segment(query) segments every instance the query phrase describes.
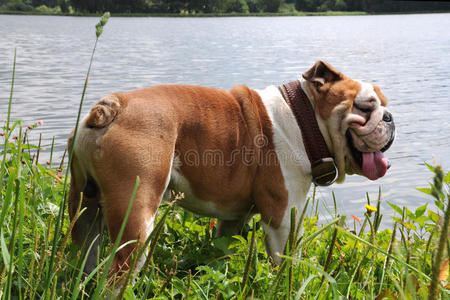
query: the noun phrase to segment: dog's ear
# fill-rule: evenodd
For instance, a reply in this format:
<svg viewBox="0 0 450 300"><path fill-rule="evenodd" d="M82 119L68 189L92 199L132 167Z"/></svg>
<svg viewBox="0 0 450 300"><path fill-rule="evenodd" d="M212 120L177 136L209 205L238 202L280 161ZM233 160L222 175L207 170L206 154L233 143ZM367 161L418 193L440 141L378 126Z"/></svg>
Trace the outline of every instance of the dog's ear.
<svg viewBox="0 0 450 300"><path fill-rule="evenodd" d="M326 83L333 82L337 81L343 78L343 74L338 71L333 67L329 64L323 61L317 61L313 67L306 72L302 74L303 78L308 81L314 84L315 88L319 88Z"/></svg>

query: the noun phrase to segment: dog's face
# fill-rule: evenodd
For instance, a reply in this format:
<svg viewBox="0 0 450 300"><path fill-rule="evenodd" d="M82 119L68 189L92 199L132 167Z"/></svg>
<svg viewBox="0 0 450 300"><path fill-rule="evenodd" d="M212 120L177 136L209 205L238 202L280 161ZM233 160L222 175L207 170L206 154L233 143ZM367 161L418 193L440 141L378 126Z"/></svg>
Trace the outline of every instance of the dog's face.
<svg viewBox="0 0 450 300"><path fill-rule="evenodd" d="M332 150L339 173L338 181L342 182L345 177L345 173L363 175L372 180L377 179L384 176L390 164L383 154L392 144L395 134L395 127L392 115L386 108L387 101L378 87L371 84L353 80L345 76L326 63L319 60L310 70L303 74L308 83L310 91L314 98L316 110L320 117L326 124L332 143Z"/></svg>

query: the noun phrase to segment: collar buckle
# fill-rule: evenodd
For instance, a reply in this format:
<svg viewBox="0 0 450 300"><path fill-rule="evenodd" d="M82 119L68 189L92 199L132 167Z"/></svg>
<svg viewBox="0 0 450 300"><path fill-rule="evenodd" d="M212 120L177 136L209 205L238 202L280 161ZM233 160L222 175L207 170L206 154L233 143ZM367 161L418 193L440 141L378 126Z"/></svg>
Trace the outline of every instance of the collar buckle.
<svg viewBox="0 0 450 300"><path fill-rule="evenodd" d="M326 157L320 159L316 161L311 164L312 178L313 183L318 186L328 186L335 182L337 178L337 168L332 157Z"/></svg>

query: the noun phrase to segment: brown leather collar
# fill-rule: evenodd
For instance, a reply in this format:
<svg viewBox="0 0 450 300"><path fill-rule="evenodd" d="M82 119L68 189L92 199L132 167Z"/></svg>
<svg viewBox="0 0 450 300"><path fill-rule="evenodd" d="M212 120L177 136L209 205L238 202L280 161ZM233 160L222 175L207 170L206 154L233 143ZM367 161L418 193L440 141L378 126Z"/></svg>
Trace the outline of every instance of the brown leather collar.
<svg viewBox="0 0 450 300"><path fill-rule="evenodd" d="M280 86L279 88L284 98L290 107L294 115L298 125L301 131L304 144L308 157L311 163L312 179L315 184L321 186L327 186L332 184L337 178L337 169L335 165L334 160L329 153L328 148L319 128L312 105L301 87L300 81L297 80Z"/></svg>

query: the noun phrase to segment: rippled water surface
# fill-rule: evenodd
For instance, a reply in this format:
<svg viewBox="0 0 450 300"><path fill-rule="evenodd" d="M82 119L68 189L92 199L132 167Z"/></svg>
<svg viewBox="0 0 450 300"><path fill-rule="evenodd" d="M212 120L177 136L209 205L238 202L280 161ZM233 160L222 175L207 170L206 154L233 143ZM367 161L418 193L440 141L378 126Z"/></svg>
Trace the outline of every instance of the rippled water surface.
<svg viewBox="0 0 450 300"><path fill-rule="evenodd" d="M105 94L163 83L181 83L230 88L237 84L244 83L253 88L262 88L271 84L280 84L295 79L318 59L327 60L346 75L378 84L389 99L389 106L394 115L397 127L397 138L387 155L391 159L392 167L384 178L375 182L351 175L343 185L333 185L340 213L362 216L366 190L374 200L381 184L384 199L402 205L415 207L431 201L414 189L425 186L430 174L423 162L433 162L433 155L448 171L450 167L450 100L450 14L426 15L326 17L238 18L111 18L105 29L98 46L88 88L84 111ZM98 18L30 16L0 16L0 118L5 120L12 72L13 51L17 47L17 65L12 115L14 119L23 118L27 125L42 119L44 124L35 135L42 131L46 149L55 135L57 152L61 156L69 133L74 124L90 55L94 42L94 27ZM320 188L318 195L330 205L331 189ZM384 209L384 214L390 216L392 209ZM327 215L326 209L322 206L322 212Z"/></svg>

